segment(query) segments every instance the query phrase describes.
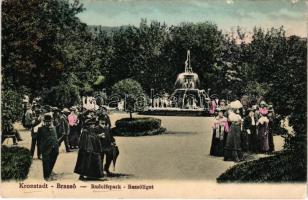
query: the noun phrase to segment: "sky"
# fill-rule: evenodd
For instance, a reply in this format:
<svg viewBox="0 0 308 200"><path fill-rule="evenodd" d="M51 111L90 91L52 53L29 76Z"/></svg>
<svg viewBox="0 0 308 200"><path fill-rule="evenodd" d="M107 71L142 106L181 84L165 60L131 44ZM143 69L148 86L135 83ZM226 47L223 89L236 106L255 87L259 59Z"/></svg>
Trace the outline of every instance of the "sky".
<svg viewBox="0 0 308 200"><path fill-rule="evenodd" d="M177 25L183 22L193 22L195 23L207 21L217 24L218 28L226 32L230 32L240 26L245 32L251 32L255 26L264 28L265 29L273 27L278 28L283 25L288 35L297 35L303 37L307 37L308 12L308 0L80 0L86 10L78 15L82 21L90 25L115 26L128 25L133 25L138 26L142 18L146 18L148 22L154 20L164 22L168 25Z"/></svg>

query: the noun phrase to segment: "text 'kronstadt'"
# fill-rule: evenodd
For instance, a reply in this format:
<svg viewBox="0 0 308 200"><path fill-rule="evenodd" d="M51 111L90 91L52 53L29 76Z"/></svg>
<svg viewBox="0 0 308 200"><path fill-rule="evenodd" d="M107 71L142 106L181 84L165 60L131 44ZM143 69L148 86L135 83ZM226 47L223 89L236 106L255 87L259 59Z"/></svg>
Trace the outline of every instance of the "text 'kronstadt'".
<svg viewBox="0 0 308 200"><path fill-rule="evenodd" d="M48 188L48 185L46 183L42 184L31 184L19 183L19 188L27 188L31 189L32 188L39 189L43 189Z"/></svg>

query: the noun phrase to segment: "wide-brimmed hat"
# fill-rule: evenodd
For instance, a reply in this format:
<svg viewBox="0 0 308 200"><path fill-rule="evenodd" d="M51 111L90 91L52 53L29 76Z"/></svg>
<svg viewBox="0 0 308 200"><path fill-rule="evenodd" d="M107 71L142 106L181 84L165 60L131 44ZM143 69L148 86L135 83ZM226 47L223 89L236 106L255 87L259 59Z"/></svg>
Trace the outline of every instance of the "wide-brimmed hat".
<svg viewBox="0 0 308 200"><path fill-rule="evenodd" d="M267 106L266 102L262 100L260 103L260 105L264 105Z"/></svg>
<svg viewBox="0 0 308 200"><path fill-rule="evenodd" d="M61 110L57 107L51 107L51 110L54 112L60 112Z"/></svg>
<svg viewBox="0 0 308 200"><path fill-rule="evenodd" d="M45 122L51 122L52 120L52 116L49 114L45 114L43 120Z"/></svg>
<svg viewBox="0 0 308 200"><path fill-rule="evenodd" d="M251 107L250 107L246 110L248 111L252 111L255 110Z"/></svg>
<svg viewBox="0 0 308 200"><path fill-rule="evenodd" d="M72 111L76 111L77 108L74 106L73 106L69 109Z"/></svg>
<svg viewBox="0 0 308 200"><path fill-rule="evenodd" d="M220 102L226 102L226 100L225 99L221 99Z"/></svg>
<svg viewBox="0 0 308 200"><path fill-rule="evenodd" d="M62 110L62 113L67 114L65 113L70 113L69 109L65 108Z"/></svg>

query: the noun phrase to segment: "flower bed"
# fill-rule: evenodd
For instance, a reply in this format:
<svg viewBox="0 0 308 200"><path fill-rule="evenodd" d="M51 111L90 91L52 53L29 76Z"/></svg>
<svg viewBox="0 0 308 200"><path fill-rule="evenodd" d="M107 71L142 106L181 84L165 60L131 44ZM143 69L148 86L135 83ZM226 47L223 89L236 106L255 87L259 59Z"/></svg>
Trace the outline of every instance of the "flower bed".
<svg viewBox="0 0 308 200"><path fill-rule="evenodd" d="M148 118L124 118L117 121L116 122L116 127L112 129L112 131L113 135L118 136L137 136L156 135L161 134L165 132L166 130L165 128L161 127L161 120L156 118L152 118L150 117Z"/></svg>

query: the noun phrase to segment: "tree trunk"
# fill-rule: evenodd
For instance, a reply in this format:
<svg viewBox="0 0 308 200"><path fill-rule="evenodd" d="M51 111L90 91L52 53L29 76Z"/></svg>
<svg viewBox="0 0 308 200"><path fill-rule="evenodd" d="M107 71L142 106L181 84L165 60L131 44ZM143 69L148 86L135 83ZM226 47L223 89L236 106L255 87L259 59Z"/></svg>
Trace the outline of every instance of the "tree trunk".
<svg viewBox="0 0 308 200"><path fill-rule="evenodd" d="M130 113L130 119L132 119L132 112L128 112Z"/></svg>

